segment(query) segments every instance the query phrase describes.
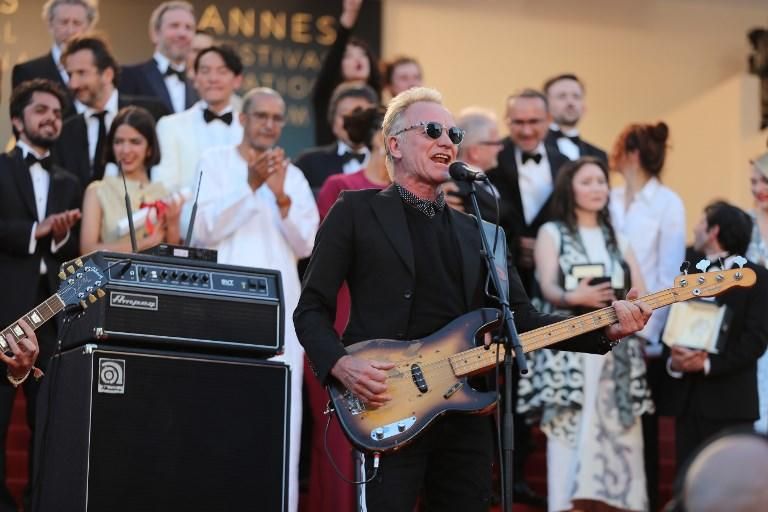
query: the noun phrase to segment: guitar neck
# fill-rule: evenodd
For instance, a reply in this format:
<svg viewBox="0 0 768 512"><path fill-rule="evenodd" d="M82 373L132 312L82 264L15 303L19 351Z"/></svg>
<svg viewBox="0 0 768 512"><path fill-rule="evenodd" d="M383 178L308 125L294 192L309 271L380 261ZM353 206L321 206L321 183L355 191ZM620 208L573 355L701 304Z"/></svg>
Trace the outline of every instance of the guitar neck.
<svg viewBox="0 0 768 512"><path fill-rule="evenodd" d="M45 301L21 317L29 326L36 330L47 321L65 308L65 304L57 294L54 294ZM24 333L17 321L12 324L1 332L0 347L3 351L9 351L10 349L6 340L6 336L10 335L17 342L24 337Z"/></svg>
<svg viewBox="0 0 768 512"><path fill-rule="evenodd" d="M525 353L544 348L582 334L606 327L618 321L615 311L613 307L607 307L595 311L532 330L520 335L520 342ZM503 351L499 354L500 344L494 344L488 349L481 347L473 348L454 355L449 358L455 374L460 377L479 372L496 365L503 356ZM643 301L654 310L666 306L678 301L678 293L673 289L666 289L637 299L631 302Z"/></svg>

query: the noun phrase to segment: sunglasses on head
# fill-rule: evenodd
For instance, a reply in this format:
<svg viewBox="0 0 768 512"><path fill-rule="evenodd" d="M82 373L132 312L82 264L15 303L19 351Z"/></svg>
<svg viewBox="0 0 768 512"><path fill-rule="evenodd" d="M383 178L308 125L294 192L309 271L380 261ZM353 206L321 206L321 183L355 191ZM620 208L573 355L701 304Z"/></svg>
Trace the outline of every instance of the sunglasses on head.
<svg viewBox="0 0 768 512"><path fill-rule="evenodd" d="M432 139L436 140L440 138L444 129L443 125L437 122L421 122L400 130L393 135L398 135L407 131L419 128L423 128L423 132ZM447 134L450 140L454 145L458 145L462 142L464 135L464 131L454 125L453 127L447 128Z"/></svg>

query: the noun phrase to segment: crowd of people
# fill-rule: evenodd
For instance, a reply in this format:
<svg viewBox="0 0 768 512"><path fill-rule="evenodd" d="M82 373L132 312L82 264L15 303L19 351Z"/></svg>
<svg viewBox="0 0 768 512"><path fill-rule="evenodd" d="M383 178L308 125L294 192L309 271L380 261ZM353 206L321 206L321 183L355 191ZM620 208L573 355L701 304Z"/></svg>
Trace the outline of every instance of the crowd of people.
<svg viewBox="0 0 768 512"><path fill-rule="evenodd" d="M709 437L736 426L768 431L768 269L768 153L750 160L753 204L749 212L718 200L703 211L686 254L685 204L663 181L670 129L664 122L627 124L608 152L584 140L578 128L585 111L585 82L568 72L547 79L540 89L525 87L505 98L505 136L493 111L470 105L453 116L436 90L425 87L419 60L403 55L381 64L354 30L363 0L343 0L336 38L324 60L312 94L316 143L293 159L279 146L287 109L281 94L265 86L242 92L243 63L235 50L196 30L194 6L183 0L164 1L154 9L148 24L155 52L145 63L120 64L104 36L93 31L99 15L95 0L47 0L42 13L53 40L50 53L13 67L10 113L16 144L0 158L0 271L19 292L3 302L1 325L7 325L55 292L60 263L93 250L131 251L123 197L126 186L136 218L139 251L164 242L217 249L219 262L281 270L286 312L284 353L274 358L292 368L288 511L298 510L301 462L307 465L304 511L354 511L356 490L343 479L355 480L354 452L336 420L326 426L324 383L336 378L371 407L386 407L388 363L349 356L343 346L370 338L419 339L476 307L498 305L486 296L486 278L467 183L447 181L447 165L460 159L489 177L475 186L482 219L502 226L508 241L509 296L519 330L524 331L609 306L616 308L617 324L529 355L530 373L514 380L515 424L514 499L552 511L659 510L658 414L676 416L678 464L682 469ZM364 487L369 510L412 510L418 501L429 510L487 510L499 492L493 487L494 425L489 416L445 416L413 444L383 459L376 478ZM671 287L683 261L705 258L722 270L736 265L740 255L758 275L757 285L715 299L728 321L718 352L675 345L664 337L667 309L652 311L638 296ZM34 361L44 371L58 335L52 323L35 334L23 323L12 342L15 359L0 353L9 375L0 385L0 431L6 434L16 386L24 384L33 429L37 378L29 378ZM538 496L527 483L525 470L534 425L547 437L547 496ZM4 484L5 451L0 449L0 512L19 509ZM192 199L199 189L197 220L187 240ZM622 187L610 187L609 170L622 175Z"/></svg>

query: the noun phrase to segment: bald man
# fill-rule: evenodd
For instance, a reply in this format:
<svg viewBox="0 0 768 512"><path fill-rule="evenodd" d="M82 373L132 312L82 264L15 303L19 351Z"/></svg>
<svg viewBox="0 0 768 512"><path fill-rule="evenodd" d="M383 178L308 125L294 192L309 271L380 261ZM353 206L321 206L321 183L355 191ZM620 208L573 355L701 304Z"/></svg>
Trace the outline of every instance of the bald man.
<svg viewBox="0 0 768 512"><path fill-rule="evenodd" d="M768 439L758 435L749 433L740 433L725 436L717 439L703 449L693 460L686 474L683 491L684 504L686 512L747 512L768 510L768 487L765 482L768 471Z"/></svg>

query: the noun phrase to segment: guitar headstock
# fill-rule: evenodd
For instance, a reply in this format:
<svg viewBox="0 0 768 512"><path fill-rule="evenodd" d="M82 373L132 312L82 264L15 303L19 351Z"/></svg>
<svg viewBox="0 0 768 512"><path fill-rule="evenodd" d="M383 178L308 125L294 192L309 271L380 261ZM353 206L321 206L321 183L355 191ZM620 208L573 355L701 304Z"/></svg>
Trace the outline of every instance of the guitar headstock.
<svg viewBox="0 0 768 512"><path fill-rule="evenodd" d="M677 302L695 298L712 297L717 296L735 287L752 287L756 281L756 275L754 270L745 267L736 269L712 271L678 276L675 280L673 291L677 297Z"/></svg>
<svg viewBox="0 0 768 512"><path fill-rule="evenodd" d="M62 281L57 294L66 306L80 305L84 310L90 305L106 295L103 288L108 281L103 268L98 265L90 258L84 262L79 258L69 263L58 275Z"/></svg>

